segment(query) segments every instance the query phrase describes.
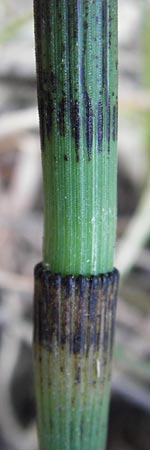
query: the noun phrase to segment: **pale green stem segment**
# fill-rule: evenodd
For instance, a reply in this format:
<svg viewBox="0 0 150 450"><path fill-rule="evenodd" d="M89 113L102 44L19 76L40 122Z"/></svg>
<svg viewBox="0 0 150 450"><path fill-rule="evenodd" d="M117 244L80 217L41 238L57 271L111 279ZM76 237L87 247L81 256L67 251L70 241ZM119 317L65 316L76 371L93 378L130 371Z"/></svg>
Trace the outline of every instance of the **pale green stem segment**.
<svg viewBox="0 0 150 450"><path fill-rule="evenodd" d="M41 137L44 190L44 231L43 260L46 267L50 267L52 272L60 272L64 275L70 273L74 275L80 274L87 275L110 272L113 267L113 262L116 228L116 177L117 173L116 152L117 126L117 0L34 0L36 44L37 74L38 80L38 96Z"/></svg>
<svg viewBox="0 0 150 450"><path fill-rule="evenodd" d="M70 275L63 277L59 274L53 274L44 268L42 264L38 264L35 269L34 348L35 382L36 391L39 450L105 450L110 389L110 382L112 351L115 320L116 303L118 280L118 273L116 269L110 274L87 277L82 276L74 277Z"/></svg>

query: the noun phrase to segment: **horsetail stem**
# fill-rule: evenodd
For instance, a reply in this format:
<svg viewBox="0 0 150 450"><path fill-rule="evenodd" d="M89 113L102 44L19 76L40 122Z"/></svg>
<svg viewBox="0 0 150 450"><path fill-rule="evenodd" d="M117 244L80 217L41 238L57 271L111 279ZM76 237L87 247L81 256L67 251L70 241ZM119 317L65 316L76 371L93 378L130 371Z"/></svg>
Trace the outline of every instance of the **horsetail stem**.
<svg viewBox="0 0 150 450"><path fill-rule="evenodd" d="M112 270L116 228L116 150L117 128L117 0L101 0L97 1L83 0L34 0L37 66L38 98L40 122L43 172L44 196L44 233L43 256L44 265L55 273L60 271L63 275L71 273L87 275L110 272Z"/></svg>
<svg viewBox="0 0 150 450"><path fill-rule="evenodd" d="M34 355L38 429L40 450L105 450L110 384L111 364L118 279L118 272L113 267L113 258L116 222L116 151L117 129L117 0L34 0L38 99L43 172L44 196L44 230L43 263L36 266L35 271Z"/></svg>
<svg viewBox="0 0 150 450"><path fill-rule="evenodd" d="M118 273L115 268L110 274L87 277L81 275L77 277L70 275L63 277L59 274L53 274L44 268L42 264L38 264L35 269L35 303L34 354L38 428L39 444L40 450L104 450L107 433L107 423L110 392L110 379L115 317L118 277Z"/></svg>

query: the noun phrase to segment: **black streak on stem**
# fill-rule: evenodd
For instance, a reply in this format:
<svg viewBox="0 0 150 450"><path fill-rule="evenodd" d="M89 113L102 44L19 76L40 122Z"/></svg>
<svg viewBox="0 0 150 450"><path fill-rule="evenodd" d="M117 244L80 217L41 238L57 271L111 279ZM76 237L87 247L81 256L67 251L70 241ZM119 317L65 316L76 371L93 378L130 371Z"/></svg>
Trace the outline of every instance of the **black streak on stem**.
<svg viewBox="0 0 150 450"><path fill-rule="evenodd" d="M116 99L116 103L113 107L113 122L112 135L113 141L116 141L117 140L118 128L118 102Z"/></svg>
<svg viewBox="0 0 150 450"><path fill-rule="evenodd" d="M110 139L111 119L111 115L110 100L108 80L108 66L107 62L108 52L108 48L110 48L110 34L108 34L108 28L110 25L110 9L108 12L108 0L102 0L102 36L103 42L102 49L103 47L102 54L102 79L103 89L105 97L106 117L105 133L106 137L108 154L110 151Z"/></svg>
<svg viewBox="0 0 150 450"><path fill-rule="evenodd" d="M51 41L52 35L50 15L51 11L45 1L39 0L34 0L36 41L37 76L38 92L38 99L40 122L41 145L43 151L45 144L45 140L50 138L51 131L53 126L53 116L56 112L58 128L61 137L66 135L66 114L69 109L71 133L75 143L76 162L79 162L80 134L80 107L79 90L79 86L74 87L72 84L72 66L73 62L72 53L72 44L75 52L79 37L79 25L78 21L79 13L79 1L74 2L74 8L71 0L66 1L68 20L66 33L68 33L67 47L68 49L68 79L65 81L69 83L68 93L64 92L62 86L62 96L56 109L57 85L59 81L56 79L55 70L56 69L47 64L50 59L50 49L46 44L46 40ZM97 105L98 148L98 152L102 151L102 145L104 134L107 141L107 145L108 153L110 149L111 113L108 73L107 54L111 44L111 35L109 29L111 22L110 12L108 0L102 0L102 83L105 106L100 98ZM86 63L85 58L87 50L88 22L89 5L85 0L85 16L82 23L83 29L83 42L81 62L81 75L79 83L81 83L82 89L85 113L85 126L86 146L88 159L91 159L93 136L93 117L92 100L89 95L86 84ZM117 132L117 105L114 105L112 112L112 123L113 127L112 136L113 140L116 140ZM66 49L63 42L61 52L62 56ZM43 65L46 60L47 67ZM98 23L98 19L96 15L96 23ZM75 27L72 29L73 21ZM61 15L60 20L64 20Z"/></svg>
<svg viewBox="0 0 150 450"><path fill-rule="evenodd" d="M78 100L74 100L73 96L72 79L72 58L71 60L72 50L71 46L72 38L72 16L73 12L71 12L71 4L70 0L68 0L68 45L69 67L69 99L71 129L72 137L73 137L75 141L75 145L76 161L79 162L79 156L80 134L80 121L79 104ZM78 41L78 1L76 1L75 4L75 19L74 36L74 40L75 46Z"/></svg>
<svg viewBox="0 0 150 450"><path fill-rule="evenodd" d="M47 39L50 43L51 36L50 21L49 22L50 11L49 11L45 1L38 0L34 0L35 31L36 37L36 50L37 72L38 101L40 124L40 129L41 145L42 151L44 150L46 137L49 139L51 132L53 123L52 121L52 117L54 109L53 102L53 96L56 89L56 82L55 77L53 73L51 73L51 68L48 69L44 68L44 58L48 61L48 51L46 46L42 45L42 41Z"/></svg>
<svg viewBox="0 0 150 450"><path fill-rule="evenodd" d="M98 125L98 151L101 152L102 150L103 134L103 108L102 101L99 101L98 104L98 119L97 117L98 122L97 127Z"/></svg>
<svg viewBox="0 0 150 450"><path fill-rule="evenodd" d="M86 52L87 42L88 25L87 21L84 21L83 26L84 30L83 39L82 60L81 75L81 82L83 93L84 102L85 108L85 113L86 133L86 141L88 158L90 161L91 157L92 150L93 134L93 116L92 103L91 99L88 94L86 86L85 71L85 56ZM87 4L86 11L88 15L88 2Z"/></svg>

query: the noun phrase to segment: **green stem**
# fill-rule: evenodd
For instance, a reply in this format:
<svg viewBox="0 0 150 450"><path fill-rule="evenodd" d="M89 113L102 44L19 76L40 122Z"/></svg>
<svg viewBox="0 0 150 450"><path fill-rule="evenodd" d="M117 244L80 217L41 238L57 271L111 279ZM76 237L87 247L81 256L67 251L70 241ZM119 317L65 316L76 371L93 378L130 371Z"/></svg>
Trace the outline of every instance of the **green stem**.
<svg viewBox="0 0 150 450"><path fill-rule="evenodd" d="M59 272L63 275L71 273L75 275L81 274L86 275L111 272L113 265L113 259L116 229L116 150L117 128L117 0L64 0L60 1L52 0L34 0L38 89L38 97L40 121L44 188L44 234L43 257L44 264L54 272Z"/></svg>
<svg viewBox="0 0 150 450"><path fill-rule="evenodd" d="M111 362L118 278L118 273L113 268L113 258L116 223L116 150L117 128L117 0L34 0L38 95L44 190L44 231L43 264L37 266L35 272L35 281L34 352L38 429L40 450L104 450L106 436L110 383Z"/></svg>
<svg viewBox="0 0 150 450"><path fill-rule="evenodd" d="M110 382L112 351L115 317L118 276L117 270L113 270L112 274L94 276L89 279L83 276L75 277L71 275L63 277L59 274L53 274L44 268L42 264L38 264L35 270L35 313L34 352L37 410L39 445L40 450L104 450L106 438L109 400L110 392Z"/></svg>

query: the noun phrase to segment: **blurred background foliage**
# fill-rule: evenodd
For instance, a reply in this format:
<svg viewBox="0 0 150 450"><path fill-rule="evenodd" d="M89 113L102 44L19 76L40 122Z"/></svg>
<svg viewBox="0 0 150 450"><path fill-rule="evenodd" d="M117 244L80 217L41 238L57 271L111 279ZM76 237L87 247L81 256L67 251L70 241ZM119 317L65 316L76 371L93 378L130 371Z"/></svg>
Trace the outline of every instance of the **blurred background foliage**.
<svg viewBox="0 0 150 450"><path fill-rule="evenodd" d="M37 106L32 1L1 0L0 7L0 142L0 202L1 206L0 229L0 405L0 450L37 450L37 445L31 346L32 338L32 318L33 268L36 263L41 260L42 246L43 206ZM149 343L150 329L150 160L150 0L119 0L119 131L118 154L118 222L115 264L120 271L121 277L118 307L112 383L112 394L109 423L108 450L148 450L150 439L150 351Z"/></svg>

